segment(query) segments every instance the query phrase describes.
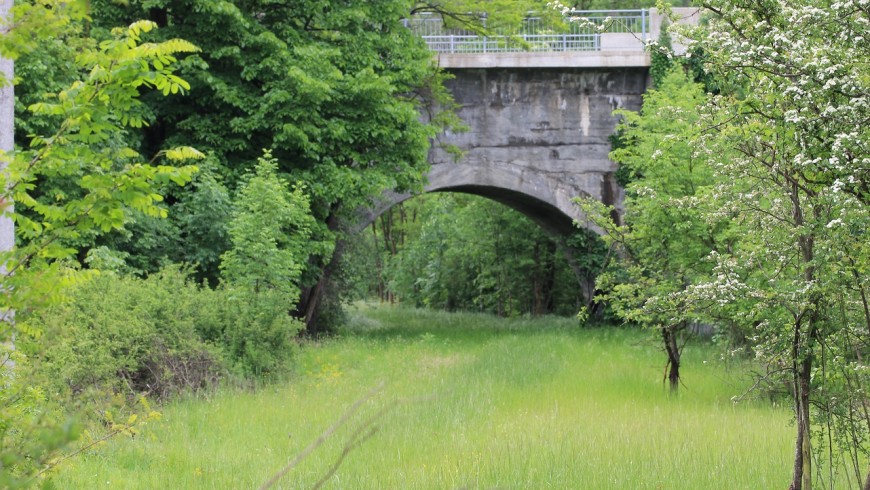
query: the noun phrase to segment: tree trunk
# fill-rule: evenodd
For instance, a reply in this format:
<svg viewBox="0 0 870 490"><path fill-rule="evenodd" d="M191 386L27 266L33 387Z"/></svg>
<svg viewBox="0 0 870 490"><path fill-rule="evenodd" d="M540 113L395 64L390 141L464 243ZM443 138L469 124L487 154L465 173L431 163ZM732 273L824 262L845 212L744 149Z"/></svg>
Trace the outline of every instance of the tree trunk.
<svg viewBox="0 0 870 490"><path fill-rule="evenodd" d="M563 243L562 249L563 254L569 265L575 277L580 292L581 300L586 308L591 312L594 305L595 281L595 277L591 277L589 273L580 266L570 247Z"/></svg>
<svg viewBox="0 0 870 490"><path fill-rule="evenodd" d="M813 343L817 342L819 333L817 329L818 315L817 309L807 314L803 322L800 316L795 318L794 333L791 352L793 365L795 415L797 428L793 479L790 489L795 490L812 490L812 451L810 431L811 426L810 411L811 376L814 359L812 347ZM804 340L802 329L804 324L808 325L808 331ZM816 299L813 304L819 304Z"/></svg>
<svg viewBox="0 0 870 490"><path fill-rule="evenodd" d="M375 293L377 294L378 298L381 303L385 302L385 295L386 293L385 282L383 278L383 267L380 250L378 249L379 245L379 240L377 232L377 220L372 222L371 227L373 234L373 241L375 260L376 273L377 273L375 288Z"/></svg>
<svg viewBox="0 0 870 490"><path fill-rule="evenodd" d="M810 379L813 362L813 342L817 341L819 333L817 330L819 298L816 294L807 299L813 308L795 317L791 356L794 380L794 397L797 432L793 478L791 490L812 490L812 453L810 431L811 424L810 415ZM814 252L814 235L801 234L796 239L801 254L802 264L804 266L803 279L808 286L815 281ZM788 188L792 205L792 217L796 228L803 226L805 222L801 200L801 192L797 185L792 183ZM815 218L818 219L819 209L814 209ZM804 324L807 328L806 338L803 335Z"/></svg>
<svg viewBox="0 0 870 490"><path fill-rule="evenodd" d="M336 243L332 258L326 266L324 267L320 278L310 291L303 306L304 310L305 332L311 334L315 334L319 333L323 330L322 326L317 323L319 314L322 306L322 302L328 286L346 246L345 240L339 239Z"/></svg>
<svg viewBox="0 0 870 490"><path fill-rule="evenodd" d="M668 359L667 365L668 371L668 378L670 390L672 394L677 393L680 382L680 376L679 372L681 355L679 347L677 343L677 327L672 326L662 328L662 337L664 346Z"/></svg>
<svg viewBox="0 0 870 490"><path fill-rule="evenodd" d="M299 304L296 310L298 314L304 319L305 327L304 333L313 334L318 333L320 329L317 322L323 298L332 275L338 265L339 259L342 255L346 246L345 240L338 238L332 255L323 267L320 277L315 285L309 288L304 289L301 294ZM326 223L329 230L334 231L338 230L339 226L339 219L333 214L327 218Z"/></svg>
<svg viewBox="0 0 870 490"><path fill-rule="evenodd" d="M793 473L793 480L789 490L811 490L812 486L811 448L809 406L810 375L812 363L811 359L805 359L794 372L794 398L796 409L796 425L797 431L795 449L795 457Z"/></svg>

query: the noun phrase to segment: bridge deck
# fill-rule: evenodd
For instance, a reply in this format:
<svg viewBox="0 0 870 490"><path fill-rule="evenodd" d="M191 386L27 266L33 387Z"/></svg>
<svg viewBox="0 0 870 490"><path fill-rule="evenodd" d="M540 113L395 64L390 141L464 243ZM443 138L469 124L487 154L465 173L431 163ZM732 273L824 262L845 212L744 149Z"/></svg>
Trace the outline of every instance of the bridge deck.
<svg viewBox="0 0 870 490"><path fill-rule="evenodd" d="M446 28L439 17L415 17L405 22L424 39L435 54L441 67L457 69L468 68L633 68L650 66L650 56L645 44L659 37L663 16L655 8L647 10L617 11L573 11L566 28L546 24L540 19L532 17L525 21L519 33L507 36L482 37L468 31ZM674 12L681 23L697 25L700 10L692 8L674 8ZM673 49L679 54L686 50L676 42Z"/></svg>
<svg viewBox="0 0 870 490"><path fill-rule="evenodd" d="M459 53L455 54L441 53L436 53L439 65L443 68L461 69L466 68L603 68L650 67L650 56L648 52L637 50L635 51L587 51L565 52L527 52L495 53Z"/></svg>

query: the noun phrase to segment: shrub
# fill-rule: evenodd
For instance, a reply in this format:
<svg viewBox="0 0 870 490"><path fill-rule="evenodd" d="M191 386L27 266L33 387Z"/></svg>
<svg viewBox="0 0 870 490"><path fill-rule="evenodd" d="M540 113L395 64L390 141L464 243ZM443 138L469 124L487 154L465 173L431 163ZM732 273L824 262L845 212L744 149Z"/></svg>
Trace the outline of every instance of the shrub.
<svg viewBox="0 0 870 490"><path fill-rule="evenodd" d="M20 351L12 349L9 345L0 345L0 489L28 488L35 480L37 475L54 459L65 446L79 437L81 427L72 419L65 419L57 408L52 405L44 389L25 375L29 366L27 358Z"/></svg>
<svg viewBox="0 0 870 490"><path fill-rule="evenodd" d="M76 395L93 388L150 393L157 397L164 397L180 391L201 389L213 383L226 368L219 346L203 341L201 332L213 329L219 322L220 293L195 286L179 268L169 268L143 279L105 273L71 291L69 301L39 312L28 319L44 332L38 343L43 349L34 367L56 393L67 396Z"/></svg>
<svg viewBox="0 0 870 490"><path fill-rule="evenodd" d="M249 291L223 288L221 292L225 297L221 312L224 319L220 342L223 346L235 372L245 378L270 376L281 373L289 367L296 345L293 339L302 328L303 323L289 315L288 310L293 304L287 302L286 296L278 291L266 290L253 295Z"/></svg>
<svg viewBox="0 0 870 490"><path fill-rule="evenodd" d="M231 244L230 250L222 256L221 268L224 292L228 295L223 310L228 323L220 336L238 370L243 374L261 376L273 373L285 366L294 345L292 339L304 325L289 314L299 299L300 281L310 255L331 252L326 243L311 238L318 225L311 215L308 196L300 186L293 187L277 173L277 161L267 152L259 160L255 170L244 177L235 202L235 209L228 228Z"/></svg>

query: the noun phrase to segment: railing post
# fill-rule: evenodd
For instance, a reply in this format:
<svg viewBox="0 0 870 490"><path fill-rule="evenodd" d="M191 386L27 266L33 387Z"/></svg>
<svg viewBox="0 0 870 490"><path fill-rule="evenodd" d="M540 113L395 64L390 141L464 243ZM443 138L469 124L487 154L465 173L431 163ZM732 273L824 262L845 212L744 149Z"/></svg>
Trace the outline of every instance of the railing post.
<svg viewBox="0 0 870 490"><path fill-rule="evenodd" d="M645 45L647 41L647 9L641 9L641 25L642 35L641 39Z"/></svg>
<svg viewBox="0 0 870 490"><path fill-rule="evenodd" d="M450 34L449 39L449 50L450 54L454 54L455 52L455 36Z"/></svg>
<svg viewBox="0 0 870 490"><path fill-rule="evenodd" d="M484 30L486 29L487 25L487 14L483 12L482 19L482 23ZM487 36L483 36L483 53L487 53Z"/></svg>
<svg viewBox="0 0 870 490"><path fill-rule="evenodd" d="M567 52L568 50L567 34L563 34L563 51Z"/></svg>

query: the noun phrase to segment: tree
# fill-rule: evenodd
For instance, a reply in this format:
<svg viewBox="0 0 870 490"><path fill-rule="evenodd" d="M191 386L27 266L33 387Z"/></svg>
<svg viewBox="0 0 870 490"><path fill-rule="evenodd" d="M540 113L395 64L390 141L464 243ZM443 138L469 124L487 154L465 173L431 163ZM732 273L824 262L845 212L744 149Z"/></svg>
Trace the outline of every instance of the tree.
<svg viewBox="0 0 870 490"><path fill-rule="evenodd" d="M148 127L143 130L141 145L145 154L170 143L184 141L212 153L218 163L216 171L232 191L263 149L270 149L281 170L306 183L313 215L327 226L316 229L325 239L336 233L341 216L351 216L355 210L386 189L409 190L421 188L429 141L448 121L429 104L447 99L429 50L401 22L411 9L407 1L352 2L339 6L327 0L290 1L218 2L207 0L178 0L115 2L100 0L93 2L95 24L110 25L145 16L162 25L164 36L192 39L203 51L185 60L180 72L200 96L168 104L158 98L146 98L150 114ZM298 311L313 324L323 288L314 287L332 257L312 256L303 278L303 285L308 287ZM429 112L435 116L422 122L420 112Z"/></svg>
<svg viewBox="0 0 870 490"><path fill-rule="evenodd" d="M867 32L870 9L862 2L734 2L730 0L710 0L703 3L712 15L709 26L683 31L695 40L690 52L702 54L719 90L700 105L680 108L679 98L668 101L663 108L676 112L658 124L673 125L660 134L651 126L642 134L656 143L646 146L641 138L614 152L614 159L644 169L628 189L626 229L612 228L621 243L630 244L639 228L631 210L644 200L654 203L664 187L689 174L684 171L654 175L645 163L671 157L680 144L689 144L677 155L682 162L703 161L703 180L681 198L662 201L645 218L671 214L676 217L646 230L648 240L626 254L631 260L657 250L664 261L650 269L672 274L672 262L694 256L692 274L677 276L678 282L650 281L650 270L629 270L610 294L622 305L626 297L638 299L627 313L641 315L666 313L671 321L695 316L733 325L743 333L768 371L757 385L789 385L796 419L795 457L790 489L810 489L814 478L832 486L840 470L846 470L846 477L870 489L870 474L859 467L866 456L870 421L865 360L870 342L870 311L865 271L870 258L864 232L868 225L868 138L866 122L870 117ZM696 237L673 252L675 229ZM656 184L639 193L637 183ZM824 463L814 474L812 460Z"/></svg>
<svg viewBox="0 0 870 490"><path fill-rule="evenodd" d="M265 156L260 158L254 172L246 176L241 187L229 229L232 247L222 258L221 269L223 277L229 282L254 294L264 291L273 290L289 297L291 303L299 291L298 286L308 255L314 252L311 248L323 245L310 241L317 224L310 214L308 198L302 187L297 186L291 191L288 183L277 175L277 163L267 151Z"/></svg>
<svg viewBox="0 0 870 490"><path fill-rule="evenodd" d="M225 282L224 286L230 290L232 316L238 319L235 326L223 333L234 357L241 360L243 368L258 376L271 372L281 365L280 356L289 354L294 335L302 328L302 324L290 316L289 308L298 300L300 280L309 256L316 253L326 255L331 244L312 239L318 224L310 213L308 197L299 184L291 191L288 183L277 175L277 163L267 151L258 161L254 172L244 177L228 232L233 246L222 256L221 271Z"/></svg>
<svg viewBox="0 0 870 490"><path fill-rule="evenodd" d="M155 89L167 94L185 91L187 83L172 72L176 54L195 51L194 45L180 40L168 40L161 43L142 43L141 36L156 27L151 22L141 22L113 31L113 37L97 46L82 50L78 59L80 70L73 85L31 107L35 113L54 115L58 124L49 132L33 136L27 148L1 154L0 188L4 217L14 222L19 233L14 248L0 252L0 263L7 265L0 278L0 310L17 312L16 323L4 323L0 329L0 342L17 335L36 335L26 322L27 314L34 308L57 299L63 286L87 276L78 268L76 242L80 237L121 228L132 209L151 215L165 215L157 189L166 182L186 183L197 167L160 165L143 161L138 153L122 143L127 129L143 125L139 90ZM21 352L3 350L0 373L0 486L16 487L32 483L33 475L42 469L59 448L76 436L73 425L49 425L39 418L44 398L37 386L28 386ZM46 2L24 3L14 8L12 24L3 24L3 34L0 38L0 54L10 60L31 49L43 38L82 16L81 2ZM75 184L71 192L54 194L48 199L36 199L39 185L51 178L64 178ZM192 147L162 150L155 159L182 160L201 156ZM11 376L9 359L17 359L16 374ZM8 141L8 127L3 140Z"/></svg>
<svg viewBox="0 0 870 490"><path fill-rule="evenodd" d="M128 209L155 216L166 216L166 210L158 206L163 197L155 193L154 186L172 181L178 183L188 182L196 167L175 167L141 162L139 154L122 143L124 127L138 127L144 123L136 87L150 87L168 94L185 90L187 83L171 72L175 53L196 50L192 44L176 39L158 44L139 44L141 34L156 27L151 22L133 23L127 30L115 30L115 39L81 55L80 62L89 70L84 78L56 96L56 100L35 104L30 108L36 113L62 115L63 121L51 136L33 136L29 149L16 152L3 179L5 202L15 202L17 211L10 213L17 226L20 241L17 247L5 257L9 270L3 281L9 289L4 294L3 307L19 309L28 305L44 294L23 269L45 276L66 275L64 260L76 254L69 242L94 231L105 232L123 227ZM75 178L78 191L53 196L53 202L39 201L32 195L40 179L58 177ZM156 157L180 160L202 157L200 153L190 147L161 151Z"/></svg>
<svg viewBox="0 0 870 490"><path fill-rule="evenodd" d="M655 0L581 0L579 1L571 2L574 8L581 10L608 10L631 9L645 7L651 7L655 6L656 2Z"/></svg>
<svg viewBox="0 0 870 490"><path fill-rule="evenodd" d="M496 31L502 35L515 31L529 12L534 12L538 15L552 15L547 1L535 0L438 0L422 1L411 0L408 5L410 16L422 13L432 13L437 14L444 20L446 25L452 27L458 27L485 35L490 32Z"/></svg>
<svg viewBox="0 0 870 490"><path fill-rule="evenodd" d="M814 477L833 481L838 465L849 469L848 476L870 489L870 474L858 468L868 451L866 443L870 427L865 360L870 346L870 316L866 272L870 260L865 233L870 221L867 204L870 197L870 134L865 123L870 117L870 73L867 68L870 9L865 2L804 1L739 3L728 0L709 0L702 3L712 15L710 26L693 34L717 78L734 82L702 107L700 127L708 129L698 141L697 153L708 157L717 182L707 201L714 205L701 215L708 222L727 220L740 237L728 247L716 247L713 275L685 290L684 301L710 308L749 331L757 357L768 364L768 380L789 382L796 421L795 453L791 489L811 489ZM828 472L812 472L812 460L825 462Z"/></svg>
<svg viewBox="0 0 870 490"><path fill-rule="evenodd" d="M354 263L364 261L363 254L376 256L367 274L358 269L353 272L362 280L374 282L373 290L386 300L448 310L482 311L504 316L556 314L574 314L584 304L577 275L595 267L595 260L603 257L581 233L574 237L554 237L544 231L533 221L506 206L481 197L444 193L421 196L385 212L373 223L372 232L357 240L348 257ZM568 253L576 255L573 265L569 260Z"/></svg>
<svg viewBox="0 0 870 490"><path fill-rule="evenodd" d="M425 43L404 26L403 19L414 11L429 11L471 22L479 17L464 14L497 7L487 19L487 26L517 23L536 2L462 0L415 2L406 0L333 2L329 0L224 2L205 0L171 0L118 2L94 0L93 14L96 25L114 25L147 16L162 26L162 35L192 40L203 50L185 60L180 72L199 96L168 104L158 98L146 98L151 114L141 142L144 154L164 145L183 142L212 153L217 161L217 172L231 192L263 148L270 149L281 171L305 182L313 213L322 224L323 238L337 239L341 221L354 218L356 210L386 190L419 191L428 168L427 157L430 141L443 129L457 122L447 109L451 106L439 72ZM314 328L332 257L312 256L302 278L303 292L298 312Z"/></svg>
<svg viewBox="0 0 870 490"><path fill-rule="evenodd" d="M638 181L656 184L640 193L636 184L630 185L627 211L646 200L653 202L665 187L686 176L686 171L653 175L655 164L642 166L645 159L653 163L688 141L679 161L703 161L705 188L695 187L681 199L671 198L650 209L650 217L671 214L676 217L647 230L648 241L628 255L633 258L657 250L666 261L651 271L675 272L671 262L694 256L686 265L710 263L675 281L623 282L610 294L625 297L622 284L628 284L627 296L639 299L629 314L667 313L677 320L696 314L741 328L768 372L758 384L789 384L796 421L795 453L791 489L810 489L814 477L832 486L839 470L846 469L848 478L870 489L870 474L859 467L866 456L870 421L865 360L870 346L870 311L865 270L870 260L865 234L868 223L868 120L870 116L867 33L870 10L864 2L734 2L730 0L710 0L703 3L711 14L710 26L686 31L695 41L691 52L703 53L720 91L695 108L685 107L662 124L680 123L651 138L657 144L644 146L641 138L613 156L626 164L636 157L643 170ZM672 251L674 228L696 238ZM650 270L629 271L629 279L649 278ZM630 244L637 224L618 238ZM673 99L664 108L680 109L679 99ZM814 474L811 461L824 462Z"/></svg>
<svg viewBox="0 0 870 490"><path fill-rule="evenodd" d="M679 66L670 70L657 87L646 92L641 112L615 111L621 118L617 130L623 144L610 155L628 176L622 224L612 221L613 209L593 200L578 200L587 213L606 233L606 240L614 247L619 258L597 279L597 288L603 291L601 298L609 303L619 318L658 330L667 359L667 376L672 392L679 388L682 345L680 339L691 322L698 320L698 313L688 310L684 301L675 301L674 293L683 291L710 272L711 266L705 259L722 241L722 231L700 219L699 210L685 203L703 201L714 181L706 156L695 153L692 140L700 117L698 110L706 98L701 86L691 81Z"/></svg>
<svg viewBox="0 0 870 490"><path fill-rule="evenodd" d="M664 80L675 65L675 61L673 57L673 50L671 34L668 28L667 18L664 18L660 30L659 37L655 45L651 47L650 58L650 77L653 87L657 88L661 86Z"/></svg>

